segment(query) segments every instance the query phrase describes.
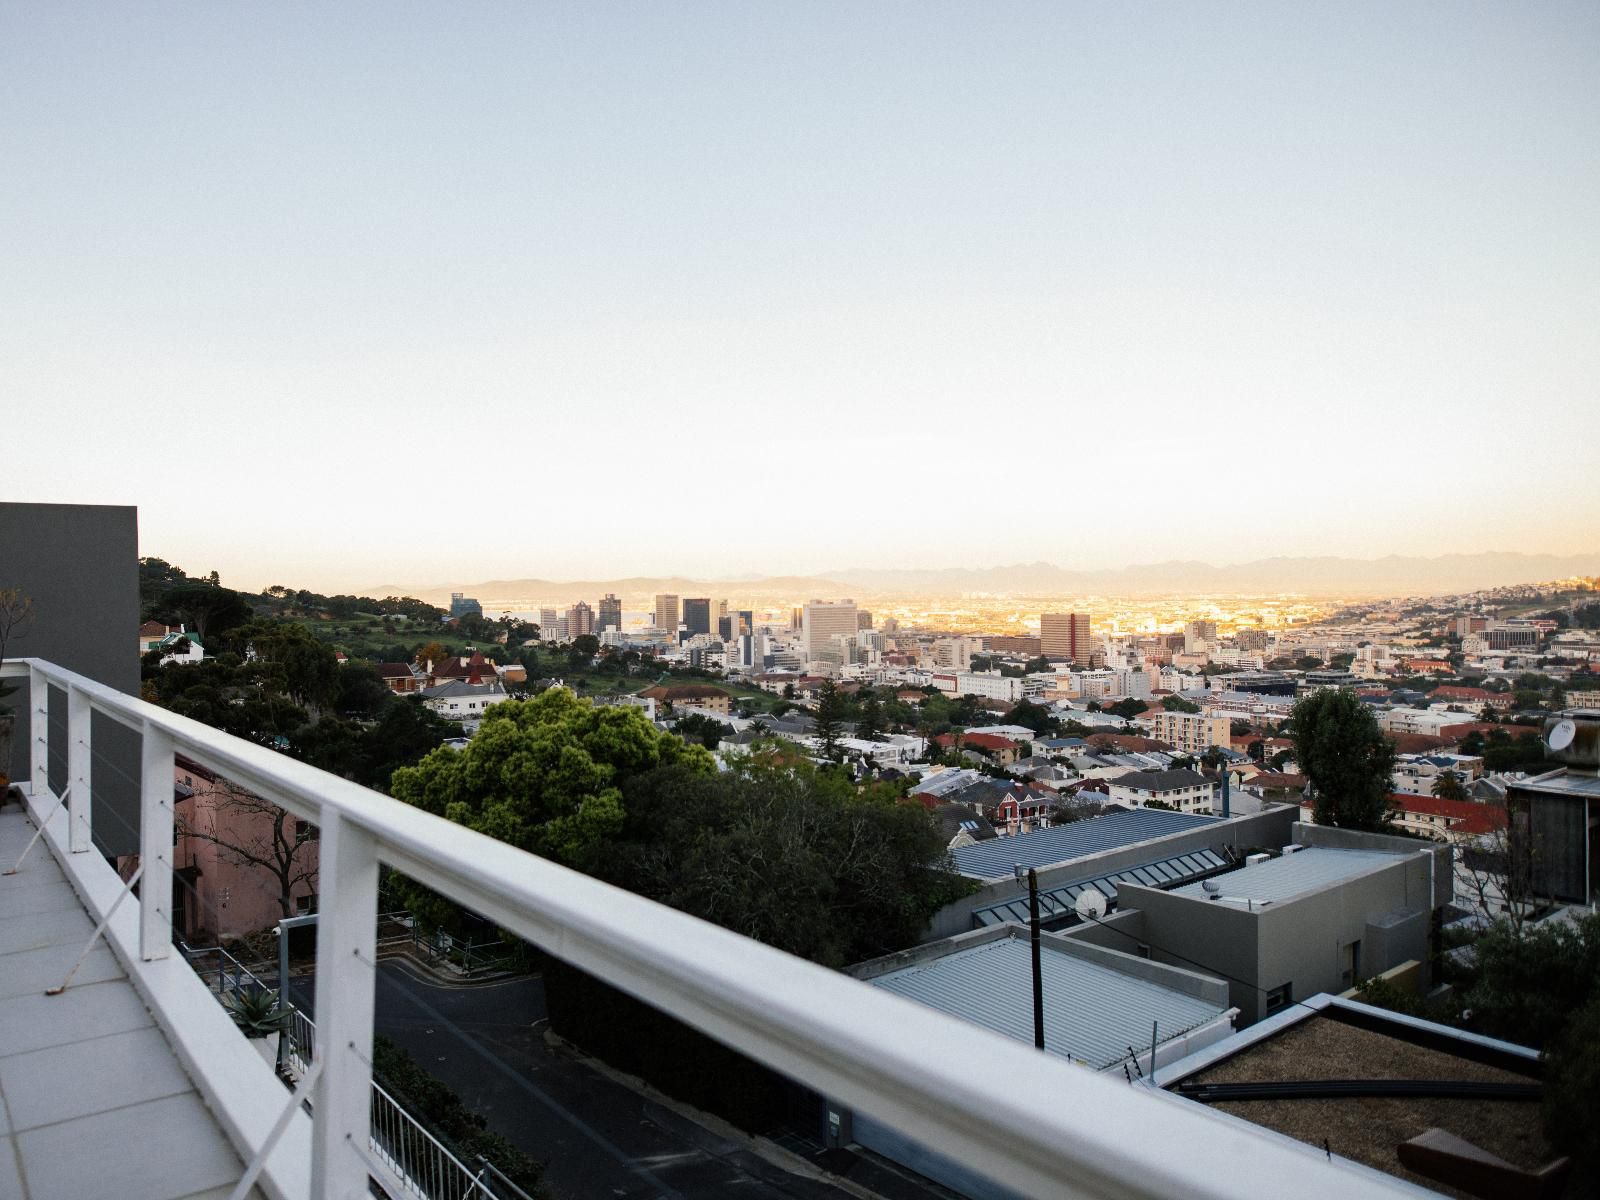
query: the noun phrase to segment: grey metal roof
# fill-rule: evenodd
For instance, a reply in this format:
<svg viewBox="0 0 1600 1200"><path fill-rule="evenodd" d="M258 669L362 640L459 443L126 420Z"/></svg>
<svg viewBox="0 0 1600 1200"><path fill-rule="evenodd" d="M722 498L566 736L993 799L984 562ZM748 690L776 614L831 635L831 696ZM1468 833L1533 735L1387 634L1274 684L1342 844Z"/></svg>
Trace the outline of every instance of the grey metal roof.
<svg viewBox="0 0 1600 1200"><path fill-rule="evenodd" d="M1037 868L1221 822L1219 818L1155 809L1142 808L1101 816L999 840L979 846L961 847L953 852L959 873L987 880L1011 875L1014 865Z"/></svg>
<svg viewBox="0 0 1600 1200"><path fill-rule="evenodd" d="M1041 955L1046 1051L1104 1069L1129 1057L1129 1045L1148 1049L1153 1020L1162 1043L1219 1017L1226 1009L1117 971L1091 963L1046 946ZM1031 1045L1033 1038L1031 953L1025 940L1006 938L959 951L869 980L874 985Z"/></svg>
<svg viewBox="0 0 1600 1200"><path fill-rule="evenodd" d="M1548 794L1576 796L1600 796L1600 776L1580 773L1565 769L1557 772L1520 781L1507 781L1511 788Z"/></svg>
<svg viewBox="0 0 1600 1200"><path fill-rule="evenodd" d="M1041 921L1074 913L1078 895L1086 890L1097 890L1110 901L1118 897L1117 883L1128 882L1169 890L1183 883L1227 866L1229 861L1213 850L1203 849L1039 892ZM1024 895L1006 902L975 911L973 915L979 926L991 926L1008 922L1027 923L1030 919L1028 898Z"/></svg>
<svg viewBox="0 0 1600 1200"><path fill-rule="evenodd" d="M1221 878L1222 895L1261 902L1278 902L1327 885L1354 878L1382 866L1391 865L1410 856L1404 853L1312 847L1240 869ZM1209 898L1202 884L1197 882L1174 889L1174 894L1203 899ZM1419 842L1419 851L1429 847Z"/></svg>

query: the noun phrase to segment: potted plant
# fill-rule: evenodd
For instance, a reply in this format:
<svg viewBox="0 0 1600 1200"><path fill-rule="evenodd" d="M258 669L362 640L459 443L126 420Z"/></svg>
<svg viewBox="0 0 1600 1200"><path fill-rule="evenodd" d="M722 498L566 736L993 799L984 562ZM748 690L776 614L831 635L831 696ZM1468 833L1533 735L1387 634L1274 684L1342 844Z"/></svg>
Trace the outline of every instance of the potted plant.
<svg viewBox="0 0 1600 1200"><path fill-rule="evenodd" d="M20 635L19 631L32 615L32 601L17 588L0 588L0 666L4 666L7 643ZM4 804L9 792L9 771L11 760L15 713L5 702L6 697L16 692L19 688L0 677L0 807Z"/></svg>
<svg viewBox="0 0 1600 1200"><path fill-rule="evenodd" d="M278 1059L278 1046L282 1030L287 1026L293 1015L293 1008L279 1003L278 992L262 987L255 987L230 994L226 1000L227 1008L237 1027L256 1044L257 1051L270 1066L276 1066Z"/></svg>

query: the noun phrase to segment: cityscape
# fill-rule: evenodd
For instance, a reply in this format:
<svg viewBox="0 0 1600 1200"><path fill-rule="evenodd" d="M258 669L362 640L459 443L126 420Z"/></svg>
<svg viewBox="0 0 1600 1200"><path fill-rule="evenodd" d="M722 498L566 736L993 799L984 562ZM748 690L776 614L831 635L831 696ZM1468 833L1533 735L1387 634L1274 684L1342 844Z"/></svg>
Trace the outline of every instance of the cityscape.
<svg viewBox="0 0 1600 1200"><path fill-rule="evenodd" d="M1600 6L1568 0L1129 5L876 2L144 5L13 0L0 16L0 1002L0 1200L1587 1200L1600 1191Z"/></svg>

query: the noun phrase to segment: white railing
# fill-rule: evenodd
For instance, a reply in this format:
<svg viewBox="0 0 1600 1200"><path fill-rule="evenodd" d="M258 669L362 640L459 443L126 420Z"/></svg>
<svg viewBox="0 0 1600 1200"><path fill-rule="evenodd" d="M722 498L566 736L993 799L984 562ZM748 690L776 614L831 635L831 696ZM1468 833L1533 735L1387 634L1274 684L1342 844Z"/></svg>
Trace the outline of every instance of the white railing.
<svg viewBox="0 0 1600 1200"><path fill-rule="evenodd" d="M475 1170L462 1161L374 1080L373 1085L370 1148L394 1174L386 1181L391 1192L421 1200L498 1200L497 1187L512 1197L521 1193L486 1179L493 1168L486 1163ZM260 990L281 997L283 993L270 987L222 947L183 948L184 956L200 979L226 1007L229 1000ZM309 1071L315 1047L315 1024L300 1008L285 1001L289 1016L280 1036L279 1064L297 1081Z"/></svg>
<svg viewBox="0 0 1600 1200"><path fill-rule="evenodd" d="M1403 1183L1167 1094L1111 1079L523 852L285 756L145 703L41 660L20 660L31 683L31 812L41 821L57 800L48 783L49 684L65 693L70 803L44 829L92 913L105 914L122 883L90 846L90 714L98 713L142 733L141 849L148 871L140 904L124 904L108 923L107 936L243 1157L252 1159L282 1118L288 1132L266 1158L261 1184L273 1197L361 1197L375 1168L370 1150L375 918L380 860L530 942L849 1108L858 1109L1015 1191L1038 1197L1258 1198L1425 1194ZM170 955L173 758L175 750L321 828L316 1077L312 1113L284 1112L282 1088L258 1086L266 1070L180 958Z"/></svg>

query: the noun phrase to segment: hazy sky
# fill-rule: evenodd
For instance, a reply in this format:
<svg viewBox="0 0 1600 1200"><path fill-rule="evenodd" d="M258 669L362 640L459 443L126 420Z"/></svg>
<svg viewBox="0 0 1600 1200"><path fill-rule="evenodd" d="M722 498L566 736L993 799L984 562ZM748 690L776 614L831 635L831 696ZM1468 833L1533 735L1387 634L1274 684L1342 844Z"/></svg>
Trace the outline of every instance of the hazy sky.
<svg viewBox="0 0 1600 1200"><path fill-rule="evenodd" d="M330 590L376 583L1050 561L1087 568L1186 556L1227 563L1277 553L1591 552L1600 535L1600 4L1182 3L89 4L8 0L0 25L0 498L138 504L142 549L245 587L281 582Z"/></svg>

